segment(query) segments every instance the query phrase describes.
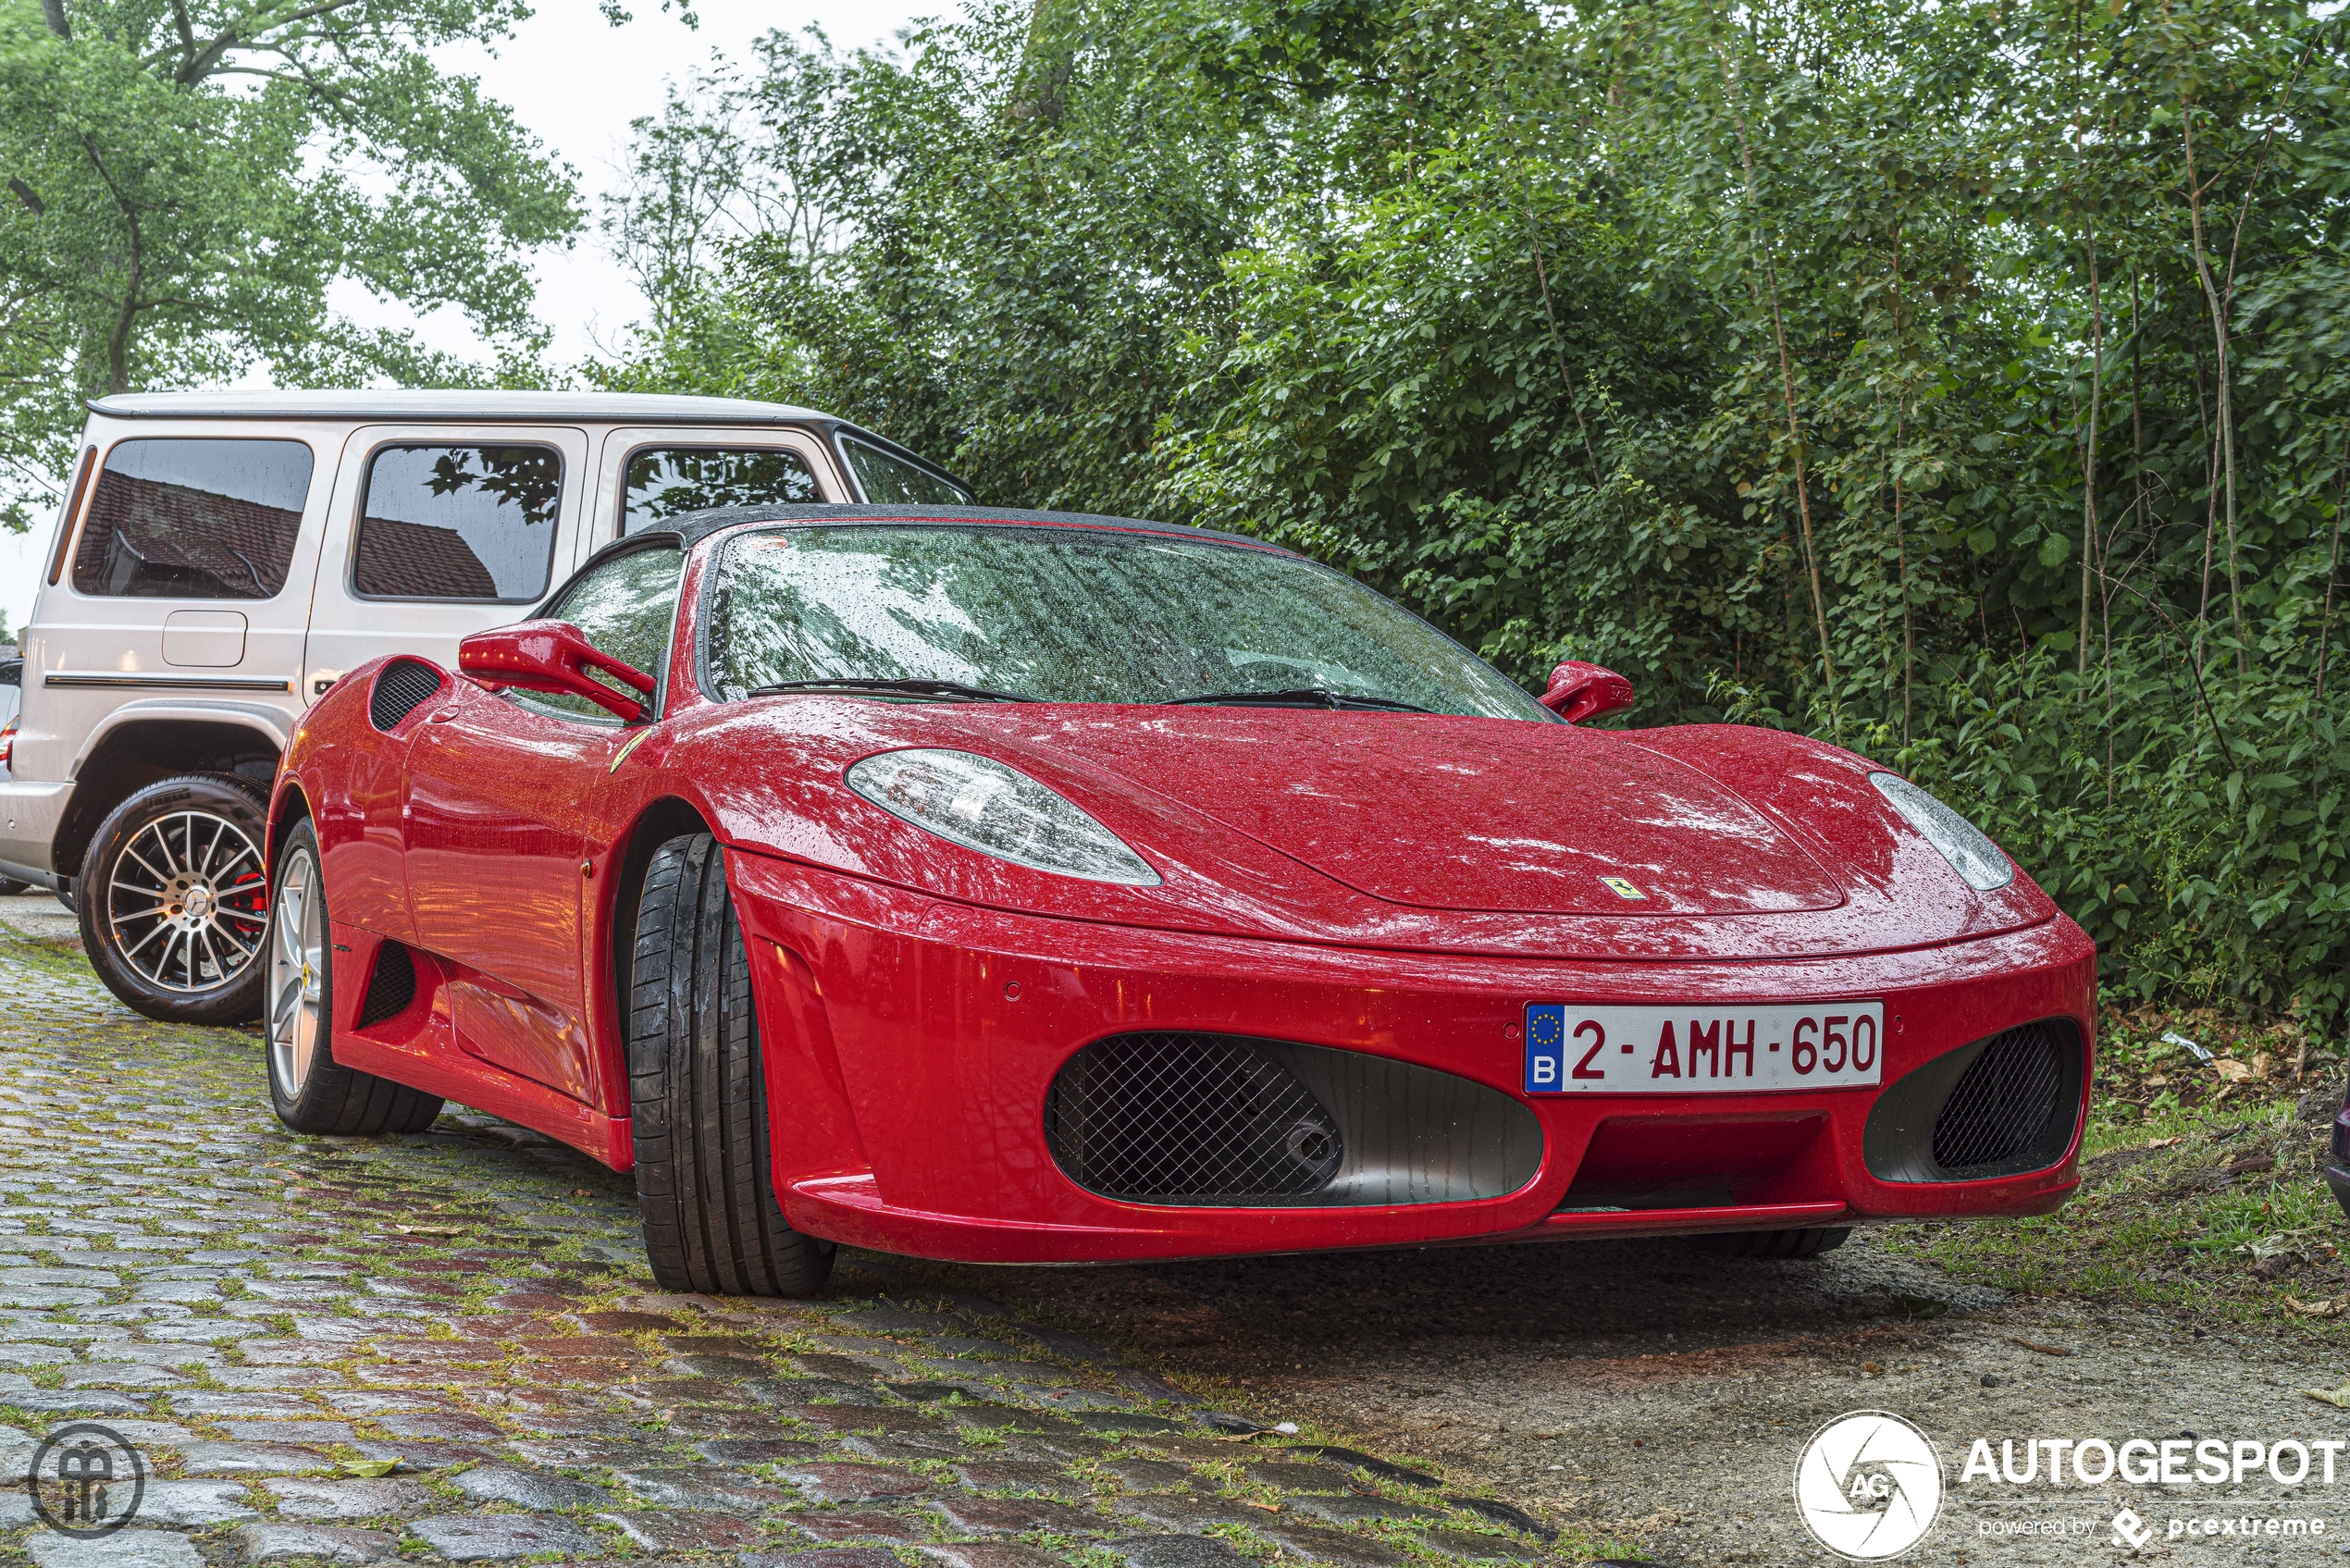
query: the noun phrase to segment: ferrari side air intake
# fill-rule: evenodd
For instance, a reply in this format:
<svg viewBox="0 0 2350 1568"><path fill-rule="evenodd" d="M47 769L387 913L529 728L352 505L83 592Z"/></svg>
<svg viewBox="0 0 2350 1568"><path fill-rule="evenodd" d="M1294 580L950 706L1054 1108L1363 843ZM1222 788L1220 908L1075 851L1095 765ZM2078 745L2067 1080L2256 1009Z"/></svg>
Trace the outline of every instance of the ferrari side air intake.
<svg viewBox="0 0 2350 1568"><path fill-rule="evenodd" d="M439 671L420 661L402 659L391 661L379 671L369 697L369 713L371 725L380 732L390 733L417 708L439 693L443 680Z"/></svg>
<svg viewBox="0 0 2350 1568"><path fill-rule="evenodd" d="M2025 1023L1936 1057L1906 1075L1881 1094L1865 1126L1862 1154L1870 1172L1882 1180L1907 1182L1975 1180L2045 1169L2059 1163L2071 1144L2081 1103L2083 1053L2079 1026L2070 1018Z"/></svg>
<svg viewBox="0 0 2350 1568"><path fill-rule="evenodd" d="M1060 1168L1080 1186L1111 1199L1162 1205L1297 1207L1439 1203L1503 1196L1532 1180L1541 1162L1542 1136L1534 1113L1512 1097L1453 1074L1350 1051L1204 1032L1154 1031L1114 1036L1080 1050L1055 1077L1045 1105L1046 1140Z"/></svg>

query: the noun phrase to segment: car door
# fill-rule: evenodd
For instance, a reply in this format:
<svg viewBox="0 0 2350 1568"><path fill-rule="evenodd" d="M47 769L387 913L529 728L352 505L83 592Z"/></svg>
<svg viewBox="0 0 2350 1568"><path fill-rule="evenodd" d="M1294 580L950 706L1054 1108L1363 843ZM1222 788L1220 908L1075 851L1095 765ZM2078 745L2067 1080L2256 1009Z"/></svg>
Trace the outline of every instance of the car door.
<svg viewBox="0 0 2350 1568"><path fill-rule="evenodd" d="M640 732L586 698L550 694L489 691L464 680L419 729L410 752L404 820L409 894L418 945L461 967L451 1001L461 1049L592 1105L601 1101L584 1018L581 925L591 812L621 748ZM617 556L574 584L549 613L577 624L598 648L651 673L662 669L682 555L666 544Z"/></svg>
<svg viewBox="0 0 2350 1568"><path fill-rule="evenodd" d="M306 703L361 663L388 653L410 653L454 669L457 644L465 635L518 620L570 569L592 481L587 432L565 426L376 426L353 430L344 446L312 601L301 698Z"/></svg>

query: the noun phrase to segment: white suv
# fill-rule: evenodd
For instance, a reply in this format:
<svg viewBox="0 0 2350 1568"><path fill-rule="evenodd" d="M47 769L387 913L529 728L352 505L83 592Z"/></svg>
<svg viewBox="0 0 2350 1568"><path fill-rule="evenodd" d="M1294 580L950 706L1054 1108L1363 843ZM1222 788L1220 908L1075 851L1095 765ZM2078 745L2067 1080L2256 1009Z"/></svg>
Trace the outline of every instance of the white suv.
<svg viewBox="0 0 2350 1568"><path fill-rule="evenodd" d="M970 494L933 463L865 431L804 408L717 399L589 393L359 392L154 393L96 401L22 649L21 712L0 781L0 874L55 888L75 904L93 966L116 994L149 1018L216 1023L260 1016L263 803L278 759L304 709L347 671L383 653L413 652L452 667L460 637L523 618L592 550L638 526L703 507L774 502L962 504Z"/></svg>

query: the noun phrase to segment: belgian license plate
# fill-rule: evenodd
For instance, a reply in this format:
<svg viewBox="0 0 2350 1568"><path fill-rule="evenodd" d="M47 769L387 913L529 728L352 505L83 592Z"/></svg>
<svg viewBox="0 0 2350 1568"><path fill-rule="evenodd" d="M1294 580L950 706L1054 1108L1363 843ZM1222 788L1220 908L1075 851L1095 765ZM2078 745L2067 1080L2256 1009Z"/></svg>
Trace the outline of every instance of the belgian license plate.
<svg viewBox="0 0 2350 1568"><path fill-rule="evenodd" d="M1672 1094L1767 1092L1874 1085L1883 1080L1883 1004L1877 1000L1736 1007L1710 1006L1639 1006L1529 1004L1525 1012L1525 1087L1528 1093Z"/></svg>

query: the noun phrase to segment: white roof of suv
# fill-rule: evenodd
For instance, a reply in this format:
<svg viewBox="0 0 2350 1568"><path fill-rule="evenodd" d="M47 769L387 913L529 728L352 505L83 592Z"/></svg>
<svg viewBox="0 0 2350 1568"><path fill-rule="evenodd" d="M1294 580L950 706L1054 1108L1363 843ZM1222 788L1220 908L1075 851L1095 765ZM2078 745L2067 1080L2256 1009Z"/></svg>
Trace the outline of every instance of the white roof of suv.
<svg viewBox="0 0 2350 1568"><path fill-rule="evenodd" d="M832 415L793 405L711 397L625 393L538 390L288 390L126 393L90 401L93 413L117 418L275 418L498 421L502 420L573 420L627 423L740 425L798 423L847 424Z"/></svg>

